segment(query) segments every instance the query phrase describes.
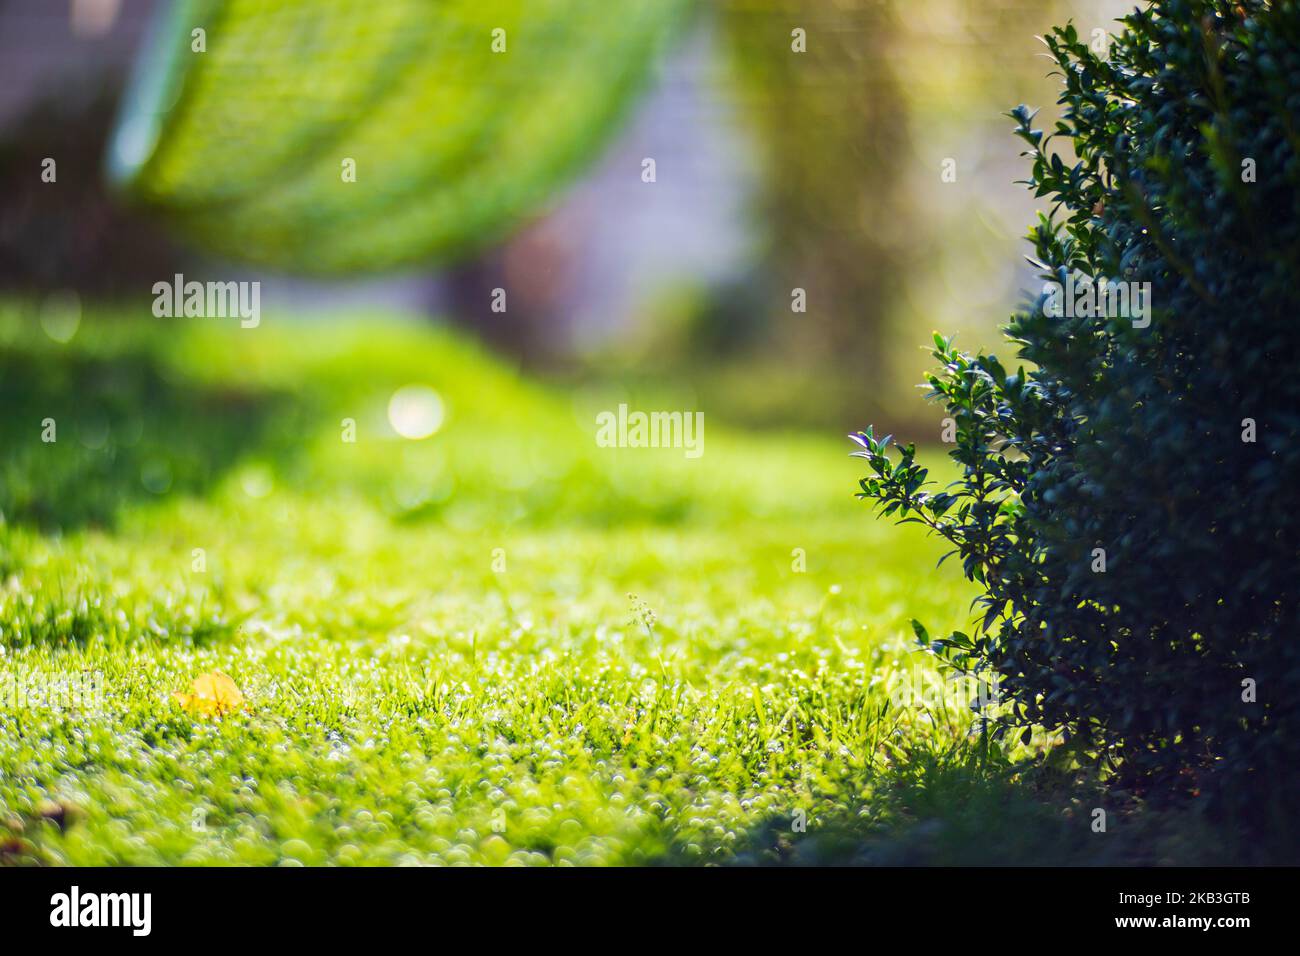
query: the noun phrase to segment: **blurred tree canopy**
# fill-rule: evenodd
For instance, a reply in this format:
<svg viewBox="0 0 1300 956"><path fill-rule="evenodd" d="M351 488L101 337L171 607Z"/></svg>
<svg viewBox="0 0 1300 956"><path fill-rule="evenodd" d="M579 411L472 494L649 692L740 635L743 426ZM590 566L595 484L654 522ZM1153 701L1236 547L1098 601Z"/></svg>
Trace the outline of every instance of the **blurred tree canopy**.
<svg viewBox="0 0 1300 956"><path fill-rule="evenodd" d="M117 184L212 251L266 265L310 273L357 272L458 255L485 246L543 201L555 185L593 155L687 9L687 0L387 0L179 0L168 9L138 65L110 151L110 169Z"/></svg>

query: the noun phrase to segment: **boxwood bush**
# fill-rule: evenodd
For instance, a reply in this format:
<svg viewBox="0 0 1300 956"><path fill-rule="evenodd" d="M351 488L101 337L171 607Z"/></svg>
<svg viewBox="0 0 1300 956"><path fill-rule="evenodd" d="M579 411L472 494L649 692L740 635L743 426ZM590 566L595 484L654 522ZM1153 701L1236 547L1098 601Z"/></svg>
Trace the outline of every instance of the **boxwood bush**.
<svg viewBox="0 0 1300 956"><path fill-rule="evenodd" d="M1047 727L1123 787L1154 800L1199 795L1207 807L1259 814L1297 797L1300 684L1300 440L1300 339L1295 328L1300 266L1300 7L1295 2L1155 0L1126 18L1104 54L1070 24L1044 38L1062 76L1061 118L1046 136L1023 105L1009 113L1031 166L1027 185L1050 205L1029 234L1045 288L1004 330L1022 362L1013 369L991 354L965 354L936 334L930 392L945 408L962 477L938 491L910 445L899 449L869 430L854 436L870 469L860 491L887 516L926 524L951 543L967 577L983 586L971 632L932 638L915 623L920 641L957 669L997 679L1003 705L989 718L998 737ZM1149 284L1149 315L1059 307L1068 292L1102 280Z"/></svg>

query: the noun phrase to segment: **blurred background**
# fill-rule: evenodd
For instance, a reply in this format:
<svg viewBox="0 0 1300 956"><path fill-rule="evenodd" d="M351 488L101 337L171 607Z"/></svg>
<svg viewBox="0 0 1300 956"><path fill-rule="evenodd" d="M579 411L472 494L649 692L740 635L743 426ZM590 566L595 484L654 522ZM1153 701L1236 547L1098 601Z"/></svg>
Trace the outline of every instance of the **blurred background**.
<svg viewBox="0 0 1300 956"><path fill-rule="evenodd" d="M489 2L213 3L159 0L0 0L0 295L35 310L104 304L148 316L154 282L171 278L260 280L263 311L284 322L323 322L358 309L392 308L416 322L453 323L528 370L573 386L604 382L673 395L724 420L760 428L852 429L873 421L924 440L933 422L914 387L926 366L929 331L955 332L967 348L990 343L1033 279L1022 240L1036 203L1015 181L1026 172L1004 111L1021 102L1042 108L1048 126L1057 90L1036 35L1070 17L1088 37L1132 6L1115 0L679 0ZM356 159L356 183L340 179L340 157ZM57 159L57 188L42 179L43 160ZM490 47L495 22L505 24L501 51ZM508 290L508 308L493 310L497 288ZM512 66L487 75L488 55Z"/></svg>

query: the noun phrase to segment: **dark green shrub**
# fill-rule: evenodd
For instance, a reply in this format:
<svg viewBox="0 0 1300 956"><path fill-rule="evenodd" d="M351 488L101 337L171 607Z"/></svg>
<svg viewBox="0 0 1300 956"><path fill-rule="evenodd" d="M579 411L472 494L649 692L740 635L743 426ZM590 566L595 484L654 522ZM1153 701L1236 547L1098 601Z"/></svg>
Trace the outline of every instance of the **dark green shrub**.
<svg viewBox="0 0 1300 956"><path fill-rule="evenodd" d="M1046 39L1063 76L1062 121L1045 137L1024 106L1010 112L1033 166L1028 186L1053 206L1029 233L1045 282L1087 277L1150 283L1150 324L1135 316L1053 316L1047 290L1005 330L1031 370L1009 370L993 355L965 355L937 335L933 354L943 367L927 381L954 421L961 478L944 491L932 491L910 445L895 462L871 431L855 436L872 471L861 491L886 514L926 524L952 543L967 576L984 587L974 632L933 640L916 624L922 642L960 669L997 677L1004 703L993 733L1062 730L1070 744L1152 798L1200 792L1215 809L1275 806L1297 795L1300 622L1300 347L1295 325L1300 263L1300 7L1295 2L1159 0L1130 15L1102 58L1068 25ZM1068 138L1077 162L1048 147Z"/></svg>

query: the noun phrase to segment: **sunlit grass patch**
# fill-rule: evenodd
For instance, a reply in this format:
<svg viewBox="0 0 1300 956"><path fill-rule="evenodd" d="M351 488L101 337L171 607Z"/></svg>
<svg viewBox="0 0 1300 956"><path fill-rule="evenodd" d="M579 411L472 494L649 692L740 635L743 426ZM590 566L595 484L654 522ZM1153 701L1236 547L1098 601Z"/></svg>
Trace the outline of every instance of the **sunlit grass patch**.
<svg viewBox="0 0 1300 956"><path fill-rule="evenodd" d="M888 672L930 666L916 653L908 619L964 626L971 593L955 572L934 573L938 543L876 521L851 496L855 467L837 436L751 436L711 421L704 457L595 446L596 394L570 396L535 385L448 333L375 318L327 327L265 323L254 332L183 324L150 328L85 324L67 346L31 336L14 308L3 327L0 375L26 383L20 415L7 419L4 465L36 486L45 455L38 417L45 400L65 399L70 422L95 412L58 375L10 378L26 362L60 370L152 364L160 383L138 442L165 456L176 434L208 457L204 482L126 493L141 467L112 419L103 443L66 459L39 515L10 496L0 547L0 859L9 863L325 863L978 862L1112 859L1134 842L1090 843L1064 803L1022 787L1002 752L985 752L961 698L901 707L887 692ZM427 439L403 439L387 419L393 394L412 384L438 394L445 418ZM193 396L225 394L273 412L229 444L205 445L215 412ZM200 675L221 671L237 684L243 705L217 717L189 711L174 699ZM111 487L95 515L77 514L76 503Z"/></svg>

